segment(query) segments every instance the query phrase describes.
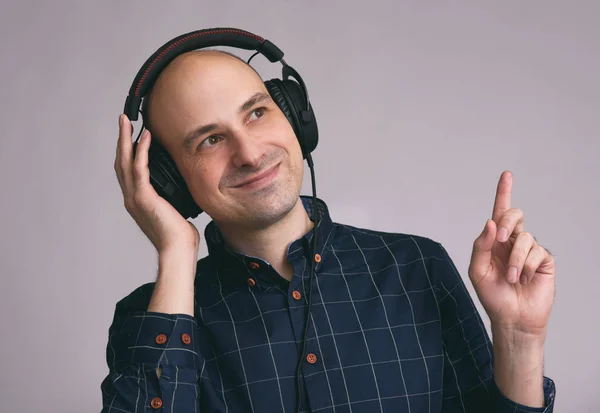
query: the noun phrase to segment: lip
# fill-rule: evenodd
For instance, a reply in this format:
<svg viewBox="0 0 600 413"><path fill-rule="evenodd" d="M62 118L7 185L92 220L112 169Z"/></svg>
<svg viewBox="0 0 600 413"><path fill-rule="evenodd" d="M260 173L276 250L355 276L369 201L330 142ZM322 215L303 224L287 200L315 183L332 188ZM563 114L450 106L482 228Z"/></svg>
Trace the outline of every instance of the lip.
<svg viewBox="0 0 600 413"><path fill-rule="evenodd" d="M274 166L270 168L263 173L257 176L251 178L238 185L237 185L232 188L253 188L269 183L276 175L279 169L280 163L279 163Z"/></svg>

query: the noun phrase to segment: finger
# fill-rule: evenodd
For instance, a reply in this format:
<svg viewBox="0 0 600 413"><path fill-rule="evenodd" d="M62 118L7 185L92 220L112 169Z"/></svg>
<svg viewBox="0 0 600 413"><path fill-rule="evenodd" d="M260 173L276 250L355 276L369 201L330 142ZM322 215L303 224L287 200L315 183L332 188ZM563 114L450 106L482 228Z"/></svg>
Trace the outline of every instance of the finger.
<svg viewBox="0 0 600 413"><path fill-rule="evenodd" d="M118 155L119 153L118 165L121 175L121 180L124 187L124 193L127 194L132 190L133 186L132 161L132 137L131 133L132 127L130 122L126 115L122 114L119 119L119 128Z"/></svg>
<svg viewBox="0 0 600 413"><path fill-rule="evenodd" d="M476 283L488 272L491 261L491 252L495 241L496 233L496 226L494 221L488 219L480 236L476 238L473 244L473 248L469 270L473 282Z"/></svg>
<svg viewBox="0 0 600 413"><path fill-rule="evenodd" d="M150 144L150 133L148 130L144 130L141 136L140 141L137 147L133 168L133 175L134 185L138 188L149 183L150 179L149 175L148 160L148 151Z"/></svg>
<svg viewBox="0 0 600 413"><path fill-rule="evenodd" d="M521 275L521 284L526 284L532 281L538 269L546 259L549 255L547 251L540 245L537 245L533 248L532 248L525 262L522 274Z"/></svg>
<svg viewBox="0 0 600 413"><path fill-rule="evenodd" d="M114 165L114 170L116 174L120 187L123 189L123 185L121 173L120 161L119 140L119 138L117 141L115 158Z"/></svg>
<svg viewBox="0 0 600 413"><path fill-rule="evenodd" d="M497 224L506 211L510 209L511 202L512 188L512 175L510 171L504 171L501 176L498 183L496 195L493 209L492 218Z"/></svg>
<svg viewBox="0 0 600 413"><path fill-rule="evenodd" d="M517 237L510 254L508 265L508 270L506 276L507 281L512 284L518 282L519 278L522 273L525 262L531 250L535 245L535 241L532 235L526 232L521 232Z"/></svg>
<svg viewBox="0 0 600 413"><path fill-rule="evenodd" d="M114 164L114 168L117 178L117 179L122 190L122 191L125 189L123 180L123 176L121 164L121 145L120 143L121 139L120 132L117 140L115 156ZM119 117L119 125L121 121L121 117Z"/></svg>
<svg viewBox="0 0 600 413"><path fill-rule="evenodd" d="M517 235L524 232L524 214L522 210L518 208L514 208L507 210L497 223L498 230L496 240L499 242L504 242L508 240L511 235Z"/></svg>

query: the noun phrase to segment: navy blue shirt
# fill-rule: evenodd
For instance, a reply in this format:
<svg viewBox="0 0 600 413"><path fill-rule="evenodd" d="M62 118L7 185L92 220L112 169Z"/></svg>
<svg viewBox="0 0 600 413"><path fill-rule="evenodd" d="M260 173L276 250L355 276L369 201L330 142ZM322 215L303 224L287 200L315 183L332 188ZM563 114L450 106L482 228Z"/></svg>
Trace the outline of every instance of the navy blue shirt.
<svg viewBox="0 0 600 413"><path fill-rule="evenodd" d="M317 253L307 348L302 377L302 412L323 413L338 412L369 413L378 412L411 413L549 412L553 410L555 387L550 378L544 377L545 408L519 406L499 393L493 378L493 348L481 318L453 262L442 245L428 238L407 234L375 231L332 222L326 204L319 199L322 218L317 234ZM289 246L287 258L295 270L291 281L282 278L269 263L259 258L237 254L227 249L215 223L206 226L205 235L209 254L197 262L194 315L147 312L154 283L144 284L118 302L108 334L106 357L109 372L101 384L104 413L143 412L294 412L296 397L295 372L302 342L310 268L312 230ZM301 196L302 202L312 220L313 214L312 197ZM158 367L163 369L159 379L156 373Z"/></svg>

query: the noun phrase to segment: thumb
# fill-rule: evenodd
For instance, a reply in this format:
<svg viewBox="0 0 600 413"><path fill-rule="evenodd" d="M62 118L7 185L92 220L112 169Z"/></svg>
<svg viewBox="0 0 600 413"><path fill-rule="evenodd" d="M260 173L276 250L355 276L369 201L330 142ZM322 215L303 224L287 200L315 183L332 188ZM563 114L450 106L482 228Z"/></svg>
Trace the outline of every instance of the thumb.
<svg viewBox="0 0 600 413"><path fill-rule="evenodd" d="M483 230L479 237L474 241L472 255L469 270L472 280L474 275L477 279L487 273L491 260L491 254L492 248L495 242L497 228L496 224L493 220L489 219L486 222Z"/></svg>

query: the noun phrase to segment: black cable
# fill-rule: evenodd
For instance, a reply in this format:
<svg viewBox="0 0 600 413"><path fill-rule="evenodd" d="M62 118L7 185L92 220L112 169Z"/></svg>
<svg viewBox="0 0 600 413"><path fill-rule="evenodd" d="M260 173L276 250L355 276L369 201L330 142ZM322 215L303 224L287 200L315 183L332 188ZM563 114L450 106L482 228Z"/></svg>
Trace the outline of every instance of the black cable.
<svg viewBox="0 0 600 413"><path fill-rule="evenodd" d="M254 58L257 54L261 53L258 51L255 53L248 59L247 64L249 64L253 57Z"/></svg>
<svg viewBox="0 0 600 413"><path fill-rule="evenodd" d="M311 312L312 298L312 289L314 277L314 271L316 250L317 230L321 220L320 212L317 205L315 177L314 172L314 165L310 153L307 156L307 161L310 169L313 193L313 220L314 224L312 244L311 263L311 268L309 278L309 290L307 300L307 312L305 322L302 344L302 350L298 362L296 370L296 390L297 396L296 413L300 413L301 403L301 391L300 380L302 365L305 357L307 340Z"/></svg>

